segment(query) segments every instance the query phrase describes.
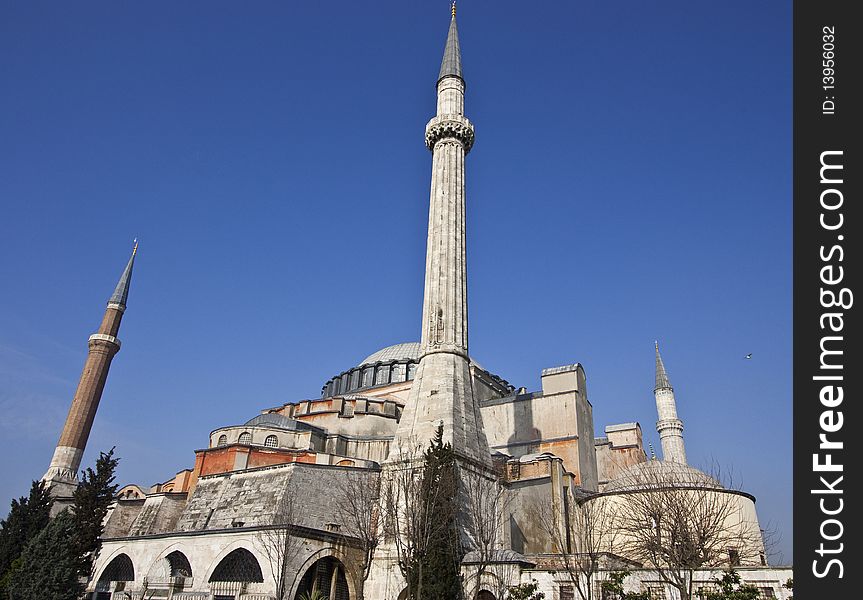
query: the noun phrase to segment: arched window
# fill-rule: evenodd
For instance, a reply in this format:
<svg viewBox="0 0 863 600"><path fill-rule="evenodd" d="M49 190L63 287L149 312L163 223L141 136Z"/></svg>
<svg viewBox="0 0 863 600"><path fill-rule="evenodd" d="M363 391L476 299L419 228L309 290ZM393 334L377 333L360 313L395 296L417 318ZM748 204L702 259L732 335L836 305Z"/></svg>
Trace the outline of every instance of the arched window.
<svg viewBox="0 0 863 600"><path fill-rule="evenodd" d="M268 435L265 440L264 446L274 448L278 447L278 439L276 435Z"/></svg>
<svg viewBox="0 0 863 600"><path fill-rule="evenodd" d="M252 440L252 438L251 433L247 432L244 432L240 434L238 442L241 444L251 444Z"/></svg>
<svg viewBox="0 0 863 600"><path fill-rule="evenodd" d="M184 577L188 578L192 577L192 569L186 556L181 551L173 551L165 557L170 566L170 577Z"/></svg>
<svg viewBox="0 0 863 600"><path fill-rule="evenodd" d="M119 554L106 567L99 578L99 582L124 581L134 581L135 578L133 565L131 559L125 554Z"/></svg>
<svg viewBox="0 0 863 600"><path fill-rule="evenodd" d="M223 446L227 445L227 436L223 434L221 435L220 435L218 439L217 446Z"/></svg>
<svg viewBox="0 0 863 600"><path fill-rule="evenodd" d="M297 589L297 598L306 593L310 593L314 590L319 591L324 598L331 598L335 600L350 600L349 591L343 565L339 560L333 557L326 557L315 562L305 573Z"/></svg>
<svg viewBox="0 0 863 600"><path fill-rule="evenodd" d="M210 577L208 582L220 582L224 581L237 582L263 582L263 577L261 568L257 560L251 552L243 548L238 548L230 553L221 560Z"/></svg>

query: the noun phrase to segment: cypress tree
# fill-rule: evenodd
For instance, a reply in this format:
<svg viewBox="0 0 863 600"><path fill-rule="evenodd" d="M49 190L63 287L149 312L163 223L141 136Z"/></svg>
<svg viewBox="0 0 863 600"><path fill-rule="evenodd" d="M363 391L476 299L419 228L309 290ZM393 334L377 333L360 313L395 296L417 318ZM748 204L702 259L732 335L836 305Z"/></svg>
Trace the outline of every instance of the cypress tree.
<svg viewBox="0 0 863 600"><path fill-rule="evenodd" d="M74 517L66 509L58 515L28 543L10 573L8 592L10 600L77 600L85 590L79 579L79 574L82 570L83 562L74 544L69 542L76 536L76 525Z"/></svg>
<svg viewBox="0 0 863 600"><path fill-rule="evenodd" d="M35 537L48 523L53 500L43 481L33 481L28 497L23 497L12 501L9 514L5 520L0 521L0 598L7 599L6 590L13 562L19 558L27 543Z"/></svg>
<svg viewBox="0 0 863 600"><path fill-rule="evenodd" d="M463 556L457 522L458 512L457 500L458 484L455 456L450 443L443 443L443 425L440 424L432 442L425 452L425 465L423 475L422 491L429 511L428 518L431 522L428 551L422 560L423 583L421 600L454 600L462 597L462 583L460 573L460 564Z"/></svg>
<svg viewBox="0 0 863 600"><path fill-rule="evenodd" d="M88 467L82 474L81 481L74 494L74 505L71 512L75 526L74 542L79 556L82 557L81 575L89 578L95 556L100 544L99 539L102 535L104 519L118 487L114 482L115 477L114 473L119 459L113 457L114 447L108 453L100 452L95 471Z"/></svg>

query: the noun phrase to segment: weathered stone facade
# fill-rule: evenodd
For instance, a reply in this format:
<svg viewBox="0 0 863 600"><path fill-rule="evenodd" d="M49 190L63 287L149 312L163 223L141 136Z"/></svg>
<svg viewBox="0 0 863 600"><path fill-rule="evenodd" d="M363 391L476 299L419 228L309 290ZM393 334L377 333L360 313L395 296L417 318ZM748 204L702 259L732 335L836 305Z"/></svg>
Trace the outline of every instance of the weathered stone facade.
<svg viewBox="0 0 863 600"><path fill-rule="evenodd" d="M437 87L437 111L424 130L426 146L433 152L421 340L387 347L323 383L320 397L266 408L246 422L214 429L194 454L194 464L153 487L123 486L106 521L103 542L88 589L97 600L146 598L274 600L283 565L287 592L279 600L296 600L300 592L323 591L329 600L354 600L360 587L359 540L347 534L337 509L341 491L364 475L384 481L416 457L405 457L402 450L427 444L440 424L461 468L491 479L504 493L499 542L487 571L480 576L476 549L466 553L463 563L464 580L485 598L501 598L506 586L537 580L548 600L574 598L571 583L561 571L562 552L572 531L569 517L577 506L621 502L627 495L652 493L653 489L628 479L642 470L661 475L660 487L713 484L710 478L686 465L681 420L657 345L656 405L665 461L647 461L639 423L607 425L603 437L596 437L584 368L577 363L542 370L540 390L517 389L469 357L467 310L465 158L475 142L475 128L466 117L458 35L454 8ZM47 479L75 488L69 474L77 470L113 354L119 349L118 332L128 291L131 259L99 330L90 340L91 352ZM364 597L377 600L401 600L406 590L391 540L385 540L376 552ZM657 574L611 545L602 551L603 570L625 568L634 572L627 584L633 590L658 589ZM776 598L789 597L781 584L791 570L770 570L749 561L741 566L745 579L770 589ZM716 486L709 492L736 501L734 513L747 528L759 528L753 497ZM282 566L267 548L267 537L287 528L294 543ZM537 509L547 509L560 536L553 539L537 518ZM712 570L697 573L702 582L717 574ZM598 587L607 574L601 571L590 585ZM380 504L369 513L386 519Z"/></svg>

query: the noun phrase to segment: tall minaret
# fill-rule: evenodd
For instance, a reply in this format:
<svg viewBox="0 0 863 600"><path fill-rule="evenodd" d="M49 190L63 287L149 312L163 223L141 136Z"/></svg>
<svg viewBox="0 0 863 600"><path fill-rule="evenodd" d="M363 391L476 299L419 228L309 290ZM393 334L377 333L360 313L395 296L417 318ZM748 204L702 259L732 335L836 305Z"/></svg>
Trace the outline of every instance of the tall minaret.
<svg viewBox="0 0 863 600"><path fill-rule="evenodd" d="M437 85L437 112L425 128L425 143L433 155L431 183L421 343L422 355L407 403L398 426L390 459L402 448L428 444L439 424L443 422L445 443L449 441L458 456L483 465L490 465L490 453L473 391L468 350L465 221L465 157L474 143L474 127L464 115L465 82L463 78L454 2L452 16Z"/></svg>
<svg viewBox="0 0 863 600"><path fill-rule="evenodd" d="M73 494L77 484L77 474L105 384L111 361L120 348L120 341L117 336L126 305L137 247L136 241L130 259L109 301L100 328L88 338L89 353L63 429L48 470L43 478L56 498L68 498Z"/></svg>
<svg viewBox="0 0 863 600"><path fill-rule="evenodd" d="M655 342L656 359L655 398L658 416L656 427L659 434L662 448L663 460L677 463L686 464L686 457L683 438L683 422L678 418L674 394L658 348L658 342Z"/></svg>

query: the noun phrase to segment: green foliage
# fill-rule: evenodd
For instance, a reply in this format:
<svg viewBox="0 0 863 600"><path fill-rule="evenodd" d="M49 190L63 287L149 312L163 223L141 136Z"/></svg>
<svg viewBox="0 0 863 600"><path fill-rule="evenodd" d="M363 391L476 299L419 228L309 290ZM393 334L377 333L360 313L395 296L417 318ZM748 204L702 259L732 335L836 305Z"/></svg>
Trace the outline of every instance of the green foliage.
<svg viewBox="0 0 863 600"><path fill-rule="evenodd" d="M719 586L719 591L705 591L701 595L704 600L755 600L760 598L760 593L757 587L749 584L742 584L740 576L734 569L730 569L729 571L725 572L721 578L712 580Z"/></svg>
<svg viewBox="0 0 863 600"><path fill-rule="evenodd" d="M75 518L65 509L34 537L26 546L10 575L8 592L10 600L77 600L83 592L84 586L78 580L84 561L77 551L75 544L70 544L76 533Z"/></svg>
<svg viewBox="0 0 863 600"><path fill-rule="evenodd" d="M72 509L75 525L74 541L79 555L83 557L82 575L89 576L102 532L104 519L118 487L114 482L114 473L119 459L113 457L114 447L107 453L101 452L96 464L95 471L88 467L82 474L81 481L74 494L74 505Z"/></svg>
<svg viewBox="0 0 863 600"><path fill-rule="evenodd" d="M525 583L515 586L508 587L506 600L544 600L545 596L543 592L538 591L539 584L535 579L530 583Z"/></svg>
<svg viewBox="0 0 863 600"><path fill-rule="evenodd" d="M33 481L31 487L29 495L12 501L9 514L5 520L0 521L0 600L8 597L6 591L13 564L20 556L28 541L32 540L48 523L53 500L42 481Z"/></svg>
<svg viewBox="0 0 863 600"><path fill-rule="evenodd" d="M413 570L414 581L409 582L412 590L422 590L416 595L422 600L454 600L462 597L462 582L460 572L460 564L462 556L457 520L456 494L458 489L455 457L450 443L443 443L443 424L437 427L435 436L424 455L425 460L421 490L427 518L431 521L429 542L425 556L420 557L418 568Z"/></svg>
<svg viewBox="0 0 863 600"><path fill-rule="evenodd" d="M608 573L608 579L601 584L604 596L612 600L650 600L650 596L649 592L625 592L623 582L631 573L625 570L623 571L616 571Z"/></svg>
<svg viewBox="0 0 863 600"><path fill-rule="evenodd" d="M432 539L427 558L426 573L434 574L426 588L426 597L430 600L450 600L461 596L462 590L460 567L462 556L459 533L456 523L457 509L456 503L457 483L455 456L449 443L443 444L443 427L441 423L436 432L435 438L425 454L426 461L423 486L428 497L434 498L432 516L439 520L440 526L434 529L438 533Z"/></svg>

